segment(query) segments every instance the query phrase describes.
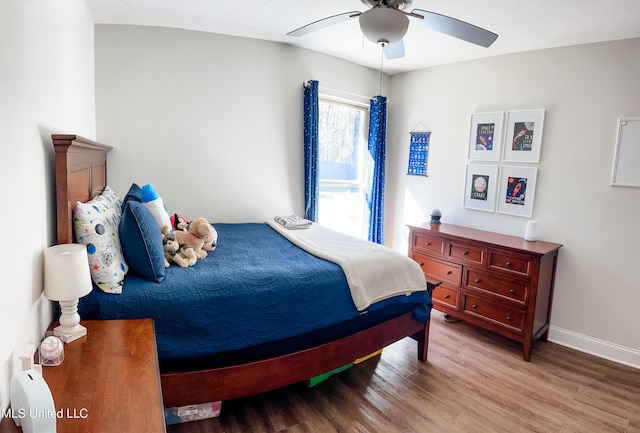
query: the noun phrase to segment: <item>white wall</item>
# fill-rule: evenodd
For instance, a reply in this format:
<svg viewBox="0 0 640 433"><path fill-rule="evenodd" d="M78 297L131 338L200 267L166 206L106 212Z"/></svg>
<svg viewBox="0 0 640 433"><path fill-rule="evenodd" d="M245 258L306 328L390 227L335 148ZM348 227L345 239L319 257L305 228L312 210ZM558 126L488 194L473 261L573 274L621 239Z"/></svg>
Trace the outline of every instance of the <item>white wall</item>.
<svg viewBox="0 0 640 433"><path fill-rule="evenodd" d="M390 117L388 136L387 240L404 252L407 245L405 224L426 221L432 208L441 209L444 222L522 236L528 219L515 216L464 209L463 197L471 112L546 109L533 217L538 222L541 239L561 244L552 313L550 340L628 364L640 367L640 315L636 314L640 299L640 285L635 273L638 262L637 250L640 243L640 188L610 187L618 117L640 116L640 39L635 39L510 55L439 67L393 76L391 80ZM428 177L406 176L409 133L420 121L432 132Z"/></svg>
<svg viewBox="0 0 640 433"><path fill-rule="evenodd" d="M149 27L98 25L96 29L96 105L98 139L115 147L109 157L109 183L118 192L124 194L132 183L151 183L158 189L170 213L177 213L191 219L201 216L213 222L263 221L281 213L303 212L302 82L317 79L321 87L372 96L379 92L379 73L329 56L277 43L191 31Z"/></svg>
<svg viewBox="0 0 640 433"><path fill-rule="evenodd" d="M55 241L55 168L50 133L76 133L91 138L95 135L93 36L93 23L84 0L57 0L51 1L22 0L0 2L0 130L5 134L0 143L2 156L0 160L0 225L4 228L3 247L0 251L0 272L3 277L0 311L0 408L5 409L9 404L9 383L11 375L19 369L17 351L27 344L38 344L51 319L51 302L41 296L43 288L43 250Z"/></svg>

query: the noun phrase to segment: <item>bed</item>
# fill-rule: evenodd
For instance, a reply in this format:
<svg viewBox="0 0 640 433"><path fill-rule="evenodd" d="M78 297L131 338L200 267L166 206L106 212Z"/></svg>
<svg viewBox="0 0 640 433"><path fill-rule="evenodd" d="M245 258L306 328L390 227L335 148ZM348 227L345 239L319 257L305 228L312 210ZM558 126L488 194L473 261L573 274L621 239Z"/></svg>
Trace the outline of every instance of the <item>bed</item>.
<svg viewBox="0 0 640 433"><path fill-rule="evenodd" d="M113 295L96 288L81 301L79 308L82 318L103 320L150 317L155 323L164 405L170 407L232 399L259 393L303 381L353 362L405 337L411 337L417 341L417 357L421 362L427 359L432 288L438 283L427 282L427 290L397 295L358 310L349 294L349 283L338 265L301 249L266 223L236 224L216 224L220 242L211 257L199 262L192 268L168 267L162 283L151 282L128 273L122 294ZM57 243L75 242L72 224L73 211L77 202L83 203L100 194L107 185L107 155L111 147L71 134L53 134L52 138L55 149L56 171ZM286 269L286 275L274 276L281 269ZM290 322L291 326L282 326L283 320ZM238 287L239 273L244 276Z"/></svg>

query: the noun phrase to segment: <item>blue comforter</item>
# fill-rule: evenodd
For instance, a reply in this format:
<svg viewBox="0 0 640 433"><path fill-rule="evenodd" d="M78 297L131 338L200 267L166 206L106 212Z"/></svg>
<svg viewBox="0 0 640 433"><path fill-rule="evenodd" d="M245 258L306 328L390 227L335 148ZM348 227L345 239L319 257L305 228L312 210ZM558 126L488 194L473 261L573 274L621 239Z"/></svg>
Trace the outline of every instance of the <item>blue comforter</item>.
<svg viewBox="0 0 640 433"><path fill-rule="evenodd" d="M107 294L95 287L91 293L79 301L79 313L83 319L117 319L154 318L159 358L168 360L199 357L234 350L283 339L324 328L353 318L361 314L353 304L344 274L338 265L311 255L294 245L265 224L214 224L219 236L217 249L191 268L183 268L173 265L166 270L166 276L162 283L154 283L130 274L126 277L122 295ZM400 296L372 305L367 311L378 309L395 302L410 303L426 306L427 316L430 309L430 296L425 290L408 296Z"/></svg>

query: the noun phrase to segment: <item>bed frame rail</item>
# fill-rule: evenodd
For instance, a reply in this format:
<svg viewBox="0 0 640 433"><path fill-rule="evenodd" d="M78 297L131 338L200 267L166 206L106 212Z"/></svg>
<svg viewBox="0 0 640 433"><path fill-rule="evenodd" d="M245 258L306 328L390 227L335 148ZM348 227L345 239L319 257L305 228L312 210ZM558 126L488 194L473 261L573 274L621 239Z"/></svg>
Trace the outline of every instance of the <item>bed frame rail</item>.
<svg viewBox="0 0 640 433"><path fill-rule="evenodd" d="M347 337L322 345L283 356L235 366L191 372L163 373L161 379L165 407L175 407L237 398L264 392L307 380L311 378L350 363L359 358L366 356L407 336L412 336L418 340L418 357L421 362L426 360L428 340L429 322L425 324L417 322L411 312Z"/></svg>

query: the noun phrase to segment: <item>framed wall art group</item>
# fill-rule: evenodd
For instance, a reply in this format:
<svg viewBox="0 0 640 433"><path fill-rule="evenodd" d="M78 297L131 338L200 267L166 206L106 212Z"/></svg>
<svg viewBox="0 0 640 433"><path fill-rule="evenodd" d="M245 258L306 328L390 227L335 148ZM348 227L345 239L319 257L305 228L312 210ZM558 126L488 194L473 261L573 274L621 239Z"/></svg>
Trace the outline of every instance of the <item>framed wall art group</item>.
<svg viewBox="0 0 640 433"><path fill-rule="evenodd" d="M537 176L537 167L523 164L537 164L539 161L545 110L512 111L506 112L506 121L504 112L472 113L468 155L469 160L481 162L467 164L464 204L465 208L528 217L532 216ZM505 165L501 163L514 163L517 165Z"/></svg>

